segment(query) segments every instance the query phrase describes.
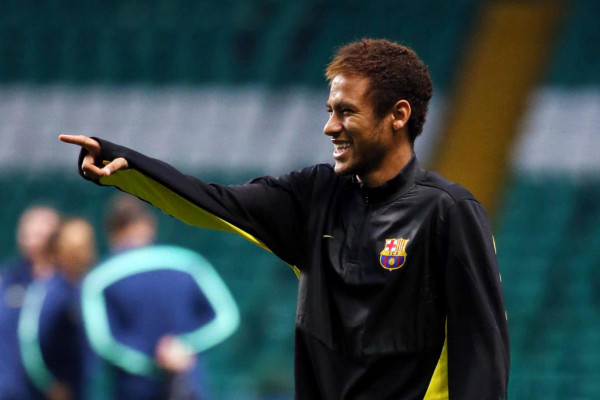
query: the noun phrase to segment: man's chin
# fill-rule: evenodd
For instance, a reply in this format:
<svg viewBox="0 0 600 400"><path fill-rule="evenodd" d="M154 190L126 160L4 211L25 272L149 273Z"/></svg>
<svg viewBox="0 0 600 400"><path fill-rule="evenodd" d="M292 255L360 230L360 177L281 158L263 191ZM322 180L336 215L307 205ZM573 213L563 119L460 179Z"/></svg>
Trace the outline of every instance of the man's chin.
<svg viewBox="0 0 600 400"><path fill-rule="evenodd" d="M336 162L334 166L334 172L339 175L351 175L355 174L354 168L346 164L344 164Z"/></svg>
<svg viewBox="0 0 600 400"><path fill-rule="evenodd" d="M346 166L337 162L335 162L334 167L334 172L339 175L344 175L348 173L347 170Z"/></svg>

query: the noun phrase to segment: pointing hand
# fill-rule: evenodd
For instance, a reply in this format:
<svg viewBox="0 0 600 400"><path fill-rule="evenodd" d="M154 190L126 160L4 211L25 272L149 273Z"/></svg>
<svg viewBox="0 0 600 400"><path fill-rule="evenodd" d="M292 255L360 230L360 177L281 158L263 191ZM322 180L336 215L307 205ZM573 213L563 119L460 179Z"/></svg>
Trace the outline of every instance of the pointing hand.
<svg viewBox="0 0 600 400"><path fill-rule="evenodd" d="M115 172L121 170L128 168L128 163L126 159L121 157L115 159L111 161L103 167L96 166L103 161L105 161L100 159L101 147L99 142L89 137L82 135L64 135L59 135L59 139L63 142L78 145L85 149L87 153L83 159L81 167L84 176L95 181L102 176L109 176Z"/></svg>

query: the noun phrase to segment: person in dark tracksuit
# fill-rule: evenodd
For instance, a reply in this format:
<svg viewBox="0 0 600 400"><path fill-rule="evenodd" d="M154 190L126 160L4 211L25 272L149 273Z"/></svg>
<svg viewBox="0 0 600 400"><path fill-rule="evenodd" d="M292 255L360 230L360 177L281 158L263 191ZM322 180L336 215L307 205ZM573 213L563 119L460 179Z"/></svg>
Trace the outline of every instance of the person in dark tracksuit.
<svg viewBox="0 0 600 400"><path fill-rule="evenodd" d="M209 263L196 253L179 247L154 244L156 232L156 221L148 206L133 196L122 194L113 198L106 222L111 255L92 270L85 278L82 287L82 307L85 330L93 350L102 358L96 367L97 374L103 377L102 384L90 389L90 398L116 400L203 400L208 398L203 364L197 354L223 341L235 331L239 323L239 314L236 304L225 285Z"/></svg>
<svg viewBox="0 0 600 400"><path fill-rule="evenodd" d="M28 287L19 320L18 336L20 353L28 376L38 391L44 394L45 398L56 399L84 400L88 398L85 392L86 382L90 380L87 365L92 355L83 331L80 309L80 293L79 286L82 278L95 261L96 255L96 247L94 231L89 222L81 218L69 218L62 223L52 242L57 266L56 272L49 278L31 283Z"/></svg>
<svg viewBox="0 0 600 400"><path fill-rule="evenodd" d="M441 399L460 400L505 399L507 392L509 364L509 344L500 277L490 225L484 207L464 188L422 168L414 152L414 139L421 133L433 89L427 67L411 49L385 40L364 39L341 47L326 70L331 89L327 103L329 118L323 130L333 144L334 165L316 165L275 178L261 177L240 185L226 186L206 183L181 173L164 163L102 139L63 135L60 140L82 146L78 166L81 174L99 184L113 186L141 198L189 224L235 232L276 254L295 269L299 279L295 348L295 393L297 399Z"/></svg>
<svg viewBox="0 0 600 400"><path fill-rule="evenodd" d="M19 321L28 288L33 284L51 279L55 271L55 259L51 247L51 241L60 225L60 217L57 211L51 207L35 205L30 207L24 211L19 220L17 232L17 243L19 248L20 258L5 265L0 278L0 400L25 400L44 399L43 394L30 379L25 368L21 355L18 334Z"/></svg>

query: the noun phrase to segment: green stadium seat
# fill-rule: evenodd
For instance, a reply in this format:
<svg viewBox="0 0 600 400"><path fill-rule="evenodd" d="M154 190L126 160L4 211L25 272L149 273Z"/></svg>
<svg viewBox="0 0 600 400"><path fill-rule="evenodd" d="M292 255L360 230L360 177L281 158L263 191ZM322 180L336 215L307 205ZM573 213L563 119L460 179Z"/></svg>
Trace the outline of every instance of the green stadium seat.
<svg viewBox="0 0 600 400"><path fill-rule="evenodd" d="M599 394L596 382L582 377L582 384L574 391L573 384L579 381L577 377L593 376L600 369L599 337L597 331L600 321L594 301L595 285L592 276L597 269L600 239L598 223L600 216L600 199L598 185L592 181L576 182L567 178L537 178L519 176L513 178L508 189L496 238L498 247L508 313L513 362L513 375L518 379L511 379L510 391L512 398L521 399L534 398L561 399L594 398ZM543 371L537 378L531 371Z"/></svg>
<svg viewBox="0 0 600 400"><path fill-rule="evenodd" d="M240 2L215 0L200 2L185 0L167 0L89 3L69 0L62 2L42 2L39 7L31 8L27 2L11 2L0 15L0 56L0 81L102 83L145 83L149 84L180 83L260 83L264 85L301 84L324 87L322 72L333 49L343 43L363 37L384 37L406 43L419 51L430 66L436 87L444 89L449 84L456 52L477 8L477 0L462 0L451 5L440 0L414 3L404 0L396 4L405 14L402 24L398 24L386 1L304 2L296 0L286 2L267 0ZM340 25L330 22L345 20Z"/></svg>

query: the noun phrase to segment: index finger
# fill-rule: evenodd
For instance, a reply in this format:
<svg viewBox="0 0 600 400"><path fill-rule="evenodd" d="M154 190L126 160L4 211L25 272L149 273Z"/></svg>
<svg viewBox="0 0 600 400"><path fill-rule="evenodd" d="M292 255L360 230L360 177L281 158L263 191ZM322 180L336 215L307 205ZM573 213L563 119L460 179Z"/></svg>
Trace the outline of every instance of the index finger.
<svg viewBox="0 0 600 400"><path fill-rule="evenodd" d="M82 135L69 135L61 134L58 139L63 142L78 145L86 149L91 153L95 154L100 152L101 148L99 142L89 137Z"/></svg>

